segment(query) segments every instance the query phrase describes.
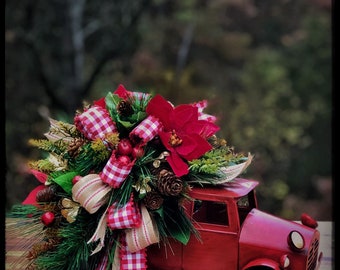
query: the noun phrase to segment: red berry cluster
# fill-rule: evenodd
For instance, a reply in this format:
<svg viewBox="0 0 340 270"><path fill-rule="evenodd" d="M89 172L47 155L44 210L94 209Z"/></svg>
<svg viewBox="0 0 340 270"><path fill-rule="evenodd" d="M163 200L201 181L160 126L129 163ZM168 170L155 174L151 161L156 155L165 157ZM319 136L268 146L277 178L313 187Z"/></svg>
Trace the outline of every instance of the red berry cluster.
<svg viewBox="0 0 340 270"><path fill-rule="evenodd" d="M132 160L140 158L144 155L144 150L142 146L140 144L134 145L131 140L127 138L122 138L119 142L117 146L116 156L118 161L125 165L128 165Z"/></svg>

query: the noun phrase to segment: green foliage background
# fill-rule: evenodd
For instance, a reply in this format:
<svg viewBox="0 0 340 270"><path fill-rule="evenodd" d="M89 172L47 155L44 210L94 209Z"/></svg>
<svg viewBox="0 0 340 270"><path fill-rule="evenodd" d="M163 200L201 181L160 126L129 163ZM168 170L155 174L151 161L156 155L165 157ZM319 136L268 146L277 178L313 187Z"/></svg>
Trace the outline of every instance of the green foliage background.
<svg viewBox="0 0 340 270"><path fill-rule="evenodd" d="M239 152L250 152L256 156L245 176L261 181L258 191L259 206L264 210L291 219L298 219L301 212L308 212L320 220L332 220L331 186L332 166L331 122L332 118L332 66L331 1L286 0L244 1L239 0L197 1L192 0L176 1L167 0L121 1L68 0L50 1L12 0L6 1L5 18L5 49L6 165L6 209L23 200L32 188L39 184L27 172L26 161L39 158L40 153L28 146L27 141L31 138L42 138L49 126L48 117L72 122L75 111L82 106L82 102L95 100L114 90L121 82L127 89L159 93L176 104L192 102L204 99L209 99L208 112L217 115L221 128L220 135Z"/></svg>

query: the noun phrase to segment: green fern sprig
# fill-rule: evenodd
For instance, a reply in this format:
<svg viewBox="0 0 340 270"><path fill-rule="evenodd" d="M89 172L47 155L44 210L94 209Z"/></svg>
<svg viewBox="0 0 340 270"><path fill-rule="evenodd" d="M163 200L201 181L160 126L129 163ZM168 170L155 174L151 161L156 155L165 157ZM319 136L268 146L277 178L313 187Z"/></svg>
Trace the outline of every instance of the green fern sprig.
<svg viewBox="0 0 340 270"><path fill-rule="evenodd" d="M238 164L244 161L245 156L241 153L234 153L232 148L228 147L223 147L221 148L213 149L209 151L201 157L188 162L189 164L189 169L191 173L202 173L212 175L218 175L219 169L228 166Z"/></svg>

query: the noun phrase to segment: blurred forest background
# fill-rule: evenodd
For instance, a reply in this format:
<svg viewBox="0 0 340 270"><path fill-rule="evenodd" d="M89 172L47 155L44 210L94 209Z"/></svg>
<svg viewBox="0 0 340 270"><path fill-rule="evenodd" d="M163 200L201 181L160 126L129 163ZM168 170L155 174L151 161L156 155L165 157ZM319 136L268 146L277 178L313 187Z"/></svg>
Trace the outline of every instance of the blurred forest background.
<svg viewBox="0 0 340 270"><path fill-rule="evenodd" d="M210 104L206 111L217 116L221 127L218 136L226 139L236 152L250 152L256 156L244 176L258 180L260 184L257 190L259 206L262 210L290 219L299 219L301 213L306 212L319 220L332 220L332 143L331 139L332 105L332 0L181 0L101 0L10 0L5 3L5 55L6 211L14 204L20 203L39 182L27 172L26 162L41 158L41 151L27 145L29 138L42 138L49 127L48 117L72 122L76 110L82 107L83 101L91 102L104 96L121 84L131 91L141 91L157 93L172 101L175 105L208 99Z"/></svg>

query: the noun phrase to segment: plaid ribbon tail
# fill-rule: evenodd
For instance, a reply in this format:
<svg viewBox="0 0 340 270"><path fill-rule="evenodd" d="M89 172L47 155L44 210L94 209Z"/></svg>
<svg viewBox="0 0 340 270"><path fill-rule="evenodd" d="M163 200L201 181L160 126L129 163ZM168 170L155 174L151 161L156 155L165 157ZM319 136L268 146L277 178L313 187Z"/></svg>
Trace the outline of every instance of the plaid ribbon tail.
<svg viewBox="0 0 340 270"><path fill-rule="evenodd" d="M120 253L120 270L146 270L147 266L146 261L147 263L146 254L146 249L142 249L138 251L134 252L130 252L127 247L127 245L124 232L122 234L120 240L120 246L121 244Z"/></svg>
<svg viewBox="0 0 340 270"><path fill-rule="evenodd" d="M199 117L197 118L200 120L205 120L214 123L216 122L216 117L212 115L204 113L203 114L203 110L207 107L208 103L207 100L203 100L199 102L196 102L192 104L193 106L198 108Z"/></svg>

